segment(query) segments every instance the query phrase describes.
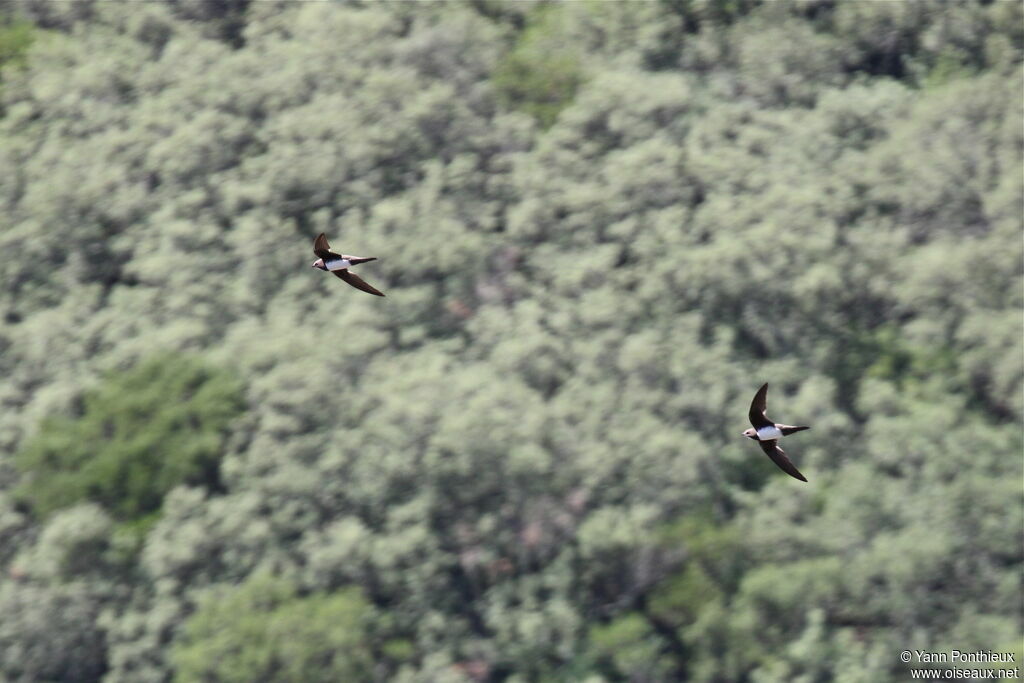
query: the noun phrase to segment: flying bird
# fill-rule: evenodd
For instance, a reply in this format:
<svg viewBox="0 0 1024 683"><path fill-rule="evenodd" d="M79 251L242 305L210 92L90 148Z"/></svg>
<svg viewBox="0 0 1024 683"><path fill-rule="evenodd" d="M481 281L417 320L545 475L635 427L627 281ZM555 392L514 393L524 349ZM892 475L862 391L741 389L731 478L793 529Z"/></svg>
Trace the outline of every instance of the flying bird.
<svg viewBox="0 0 1024 683"><path fill-rule="evenodd" d="M749 412L749 419L754 428L744 430L743 435L758 442L761 448L778 467L791 476L802 481L808 481L792 463L778 444L779 439L793 433L809 429L809 426L793 426L775 423L768 419L765 415L768 384L766 382L757 392L752 402Z"/></svg>
<svg viewBox="0 0 1024 683"><path fill-rule="evenodd" d="M314 252L319 258L312 263L312 267L332 273L350 285L356 288L374 295L385 297L383 293L367 283L360 277L348 269L352 266L375 260L377 257L361 257L350 255L338 254L331 251L324 233L322 233L315 239L313 248Z"/></svg>

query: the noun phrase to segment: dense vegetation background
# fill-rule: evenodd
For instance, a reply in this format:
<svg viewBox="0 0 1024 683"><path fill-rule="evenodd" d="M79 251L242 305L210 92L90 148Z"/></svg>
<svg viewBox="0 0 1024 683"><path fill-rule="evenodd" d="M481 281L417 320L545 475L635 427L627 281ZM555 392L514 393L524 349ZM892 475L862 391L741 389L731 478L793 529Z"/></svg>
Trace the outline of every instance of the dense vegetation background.
<svg viewBox="0 0 1024 683"><path fill-rule="evenodd" d="M894 681L908 678L901 649L1022 651L1023 360L1022 342L1023 19L1021 2L884 2L689 0L641 3L282 3L235 0L138 3L6 1L0 5L0 673L2 681ZM741 435L750 396L768 380L770 415L812 427L787 448L809 484L786 477ZM389 298L369 297L310 267L312 236L323 230L339 250L380 257L360 271Z"/></svg>

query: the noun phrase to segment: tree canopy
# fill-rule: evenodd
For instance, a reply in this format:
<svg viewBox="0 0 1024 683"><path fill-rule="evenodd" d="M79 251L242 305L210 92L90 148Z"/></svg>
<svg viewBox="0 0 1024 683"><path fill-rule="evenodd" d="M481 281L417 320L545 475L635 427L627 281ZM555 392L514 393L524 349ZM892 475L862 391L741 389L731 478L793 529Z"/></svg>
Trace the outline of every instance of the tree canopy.
<svg viewBox="0 0 1024 683"><path fill-rule="evenodd" d="M0 676L13 681L377 680L414 681L906 681L901 649L1021 652L1024 507L1024 184L1024 10L1019 2L668 0L657 2L288 3L181 0L147 4L14 0L0 4ZM769 381L769 416L812 428L788 439L786 449L809 483L787 478L742 433L751 396ZM370 297L309 266L313 237L323 230L336 250L379 258L356 268L388 298Z"/></svg>

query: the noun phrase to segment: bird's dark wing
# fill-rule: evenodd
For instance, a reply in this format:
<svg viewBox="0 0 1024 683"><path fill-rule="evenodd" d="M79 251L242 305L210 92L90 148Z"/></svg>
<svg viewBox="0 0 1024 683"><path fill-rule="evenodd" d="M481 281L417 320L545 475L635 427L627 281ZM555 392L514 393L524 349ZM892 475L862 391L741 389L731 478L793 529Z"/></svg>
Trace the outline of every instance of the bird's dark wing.
<svg viewBox="0 0 1024 683"><path fill-rule="evenodd" d="M313 249L315 254L320 258L326 261L340 258L340 256L331 251L324 233L320 233L314 241Z"/></svg>
<svg viewBox="0 0 1024 683"><path fill-rule="evenodd" d="M758 442L763 451L767 454L778 467L791 476L802 481L807 482L807 480L790 461L783 450L778 445L778 440L773 440L769 441L760 441Z"/></svg>
<svg viewBox="0 0 1024 683"><path fill-rule="evenodd" d="M383 293L367 283L360 277L347 269L330 271L350 285L365 292L379 296L384 297Z"/></svg>
<svg viewBox="0 0 1024 683"><path fill-rule="evenodd" d="M766 396L769 383L765 383L757 392L751 404L749 412L749 419L752 425L756 430L766 426L771 426L775 424L765 417L766 405Z"/></svg>

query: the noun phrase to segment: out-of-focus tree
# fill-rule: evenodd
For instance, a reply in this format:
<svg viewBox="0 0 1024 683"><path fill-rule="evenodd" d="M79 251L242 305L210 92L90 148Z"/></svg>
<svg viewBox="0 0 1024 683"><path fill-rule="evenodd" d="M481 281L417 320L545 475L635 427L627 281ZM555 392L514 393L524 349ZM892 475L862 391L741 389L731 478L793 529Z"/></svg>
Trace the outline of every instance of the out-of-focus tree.
<svg viewBox="0 0 1024 683"><path fill-rule="evenodd" d="M41 517L85 499L97 503L121 521L136 521L159 510L165 492L180 484L202 485L214 491L220 487L218 465L230 421L243 409L241 386L232 373L208 366L189 357L173 355L151 359L130 370L111 375L99 388L84 395L74 417L52 417L43 422L38 433L17 456L15 461L24 478L17 494Z"/></svg>
<svg viewBox="0 0 1024 683"><path fill-rule="evenodd" d="M892 647L1012 649L1019 640L1022 381L1022 36L1021 3L668 1L656 3L143 3L15 3L10 5L48 39L32 41L3 79L0 160L0 654L4 677L144 682L290 671L300 678L424 680L904 680ZM790 449L808 484L786 478L741 434L750 397L762 381L771 382L770 415L813 425ZM309 267L311 238L322 230L343 251L379 257L360 272L389 296L368 297ZM160 370L128 387L126 377L156 354ZM201 367L172 354L202 352ZM31 652L61 651L51 665ZM179 382L202 375L192 395Z"/></svg>
<svg viewBox="0 0 1024 683"><path fill-rule="evenodd" d="M183 632L174 649L175 680L188 681L212 679L220 681L291 680L313 681L371 680L375 672L375 654L366 636L371 607L352 589L328 595L314 594L298 597L295 586L286 580L258 574L225 595L209 595L183 626Z"/></svg>
<svg viewBox="0 0 1024 683"><path fill-rule="evenodd" d="M30 583L9 581L0 581L0 604L4 617L0 622L0 672L9 680L55 681L74 680L100 680L106 670L106 649L103 631L98 624L102 602L94 597L85 582L76 582L52 589Z"/></svg>

